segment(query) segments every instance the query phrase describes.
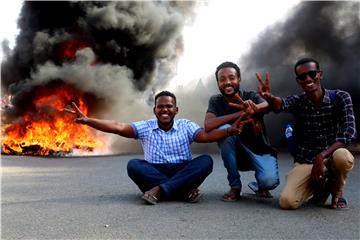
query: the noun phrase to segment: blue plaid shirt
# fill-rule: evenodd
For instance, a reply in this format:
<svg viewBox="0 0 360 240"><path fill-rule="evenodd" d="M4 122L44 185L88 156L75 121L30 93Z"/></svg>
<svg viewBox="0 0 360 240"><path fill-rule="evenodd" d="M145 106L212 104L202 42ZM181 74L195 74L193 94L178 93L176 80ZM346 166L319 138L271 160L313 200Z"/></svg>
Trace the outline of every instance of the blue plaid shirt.
<svg viewBox="0 0 360 240"><path fill-rule="evenodd" d="M335 92L336 96L335 100L331 101L329 90L325 89L323 101L320 107L316 107L310 100L305 93L298 95L289 96L282 99L283 101L282 110L294 114L295 118L294 136L298 147L298 151L295 157L295 162L304 163L312 163L315 156L337 141L342 142L347 145L356 137L355 120L352 101L349 93L339 90Z"/></svg>
<svg viewBox="0 0 360 240"><path fill-rule="evenodd" d="M140 121L131 123L131 125L135 131L135 138L140 140L144 150L144 157L146 161L156 164L175 163L180 163L192 160L190 145L193 141L195 137L202 129L198 124L186 119L175 120L172 128L166 132L158 127L157 119L152 119L150 120Z"/></svg>

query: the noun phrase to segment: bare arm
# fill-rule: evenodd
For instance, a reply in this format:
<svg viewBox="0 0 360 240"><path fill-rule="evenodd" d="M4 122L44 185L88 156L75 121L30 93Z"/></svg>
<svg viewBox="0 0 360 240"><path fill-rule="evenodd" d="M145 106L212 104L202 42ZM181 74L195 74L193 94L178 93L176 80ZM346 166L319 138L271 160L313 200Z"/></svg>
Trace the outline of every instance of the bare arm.
<svg viewBox="0 0 360 240"><path fill-rule="evenodd" d="M208 132L204 130L198 133L195 138L195 142L204 143L212 142L220 140L233 135L237 135L241 133L244 125L252 121L251 119L242 120L245 116L245 114L243 114L229 127L225 129L214 129Z"/></svg>
<svg viewBox="0 0 360 240"><path fill-rule="evenodd" d="M239 118L243 113L240 111L235 113L218 117L213 113L211 112L207 112L205 118L204 124L205 130L206 132L210 132L210 131L215 129L222 125L226 124L235 120Z"/></svg>
<svg viewBox="0 0 360 240"><path fill-rule="evenodd" d="M135 137L135 133L133 129L130 124L122 123L111 120L106 120L84 117L86 118L78 118L74 120L78 123L84 124L101 131L120 135L121 136L129 138L133 138Z"/></svg>
<svg viewBox="0 0 360 240"><path fill-rule="evenodd" d="M327 148L317 155L316 155L314 160L313 162L313 166L311 174L311 179L316 182L321 181L324 175L324 170L325 166L324 163L324 159L325 159L331 156L333 152L339 148L341 148L346 147L345 143L341 142L335 142Z"/></svg>
<svg viewBox="0 0 360 240"><path fill-rule="evenodd" d="M256 73L256 77L259 82L258 91L258 92L262 98L263 97L268 103L268 107L264 105L260 112L264 112L263 113L273 110L277 111L281 109L283 103L281 98L273 95L270 92L270 84L269 75L268 71L265 75L265 80L264 82L259 74L260 73Z"/></svg>
<svg viewBox="0 0 360 240"><path fill-rule="evenodd" d="M132 128L130 124L122 123L117 122L112 120L105 120L87 117L76 105L75 103L71 103L73 104L73 109L75 110L69 109L65 109L66 111L77 115L74 121L81 124L87 125L98 130L105 132L117 134L124 137L130 138L134 138L135 136L135 132L133 128Z"/></svg>

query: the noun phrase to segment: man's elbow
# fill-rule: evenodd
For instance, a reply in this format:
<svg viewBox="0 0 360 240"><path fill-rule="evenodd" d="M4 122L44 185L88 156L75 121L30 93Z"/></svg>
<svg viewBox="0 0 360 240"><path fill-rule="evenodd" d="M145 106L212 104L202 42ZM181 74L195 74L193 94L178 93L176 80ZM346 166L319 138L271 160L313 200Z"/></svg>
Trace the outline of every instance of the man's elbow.
<svg viewBox="0 0 360 240"><path fill-rule="evenodd" d="M205 120L204 125L204 129L206 133L210 132L213 128L211 127L211 123L207 120Z"/></svg>

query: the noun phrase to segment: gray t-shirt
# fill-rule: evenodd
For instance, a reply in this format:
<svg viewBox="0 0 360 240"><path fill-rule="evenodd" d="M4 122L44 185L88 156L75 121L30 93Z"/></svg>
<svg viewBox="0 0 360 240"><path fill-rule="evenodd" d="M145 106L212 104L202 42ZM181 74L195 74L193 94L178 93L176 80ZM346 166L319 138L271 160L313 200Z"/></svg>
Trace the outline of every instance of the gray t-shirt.
<svg viewBox="0 0 360 240"><path fill-rule="evenodd" d="M245 125L242 132L239 136L239 141L240 139L242 144L243 144L253 152L257 154L270 154L276 157L276 151L270 147L266 134L265 126L263 120L263 115L256 116L260 121L263 129L262 134L256 135L253 130L251 124ZM212 96L209 101L207 112L210 112L214 114L218 117L234 113L239 111L238 109L229 107L227 102L222 94L218 94ZM255 103L258 104L265 101L255 92L251 91L240 90L240 97L244 100L251 100ZM241 150L241 145L238 150L242 151ZM230 125L234 122L229 122Z"/></svg>

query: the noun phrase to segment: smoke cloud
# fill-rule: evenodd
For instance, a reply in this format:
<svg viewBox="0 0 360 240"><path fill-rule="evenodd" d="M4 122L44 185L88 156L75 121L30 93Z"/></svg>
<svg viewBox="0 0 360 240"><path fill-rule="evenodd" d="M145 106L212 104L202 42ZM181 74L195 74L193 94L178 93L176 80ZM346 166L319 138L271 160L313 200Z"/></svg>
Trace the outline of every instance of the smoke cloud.
<svg viewBox="0 0 360 240"><path fill-rule="evenodd" d="M257 82L254 76L255 72L270 72L270 81L273 93L282 96L297 93L303 90L296 84L293 64L302 57L311 57L317 59L325 73L321 84L326 88L333 89L339 88L349 92L352 97L357 123L357 129L360 129L360 56L360 2L309 2L302 2L294 8L292 13L287 19L272 26L261 33L257 41L253 44L249 53L240 59L245 78L252 80L247 82L247 87L256 88ZM270 135L278 142L285 124L290 117L279 115L270 115L268 119Z"/></svg>
<svg viewBox="0 0 360 240"><path fill-rule="evenodd" d="M18 23L20 32L16 40L16 45L13 51L8 50L7 43L3 43L4 52L7 56L2 64L1 78L2 93L13 95L12 101L15 111L11 112L13 118L22 116L24 112L29 111L32 98L39 86L54 86L52 82L62 82L86 94L90 105L92 114L99 117L120 120L125 122L144 119L153 116L146 100L153 90L168 83L175 73L176 62L183 50L183 42L181 34L184 25L192 22L195 2L156 1L116 1L112 2L102 1L97 2L91 1L70 2L66 1L25 1L23 5Z"/></svg>
<svg viewBox="0 0 360 240"><path fill-rule="evenodd" d="M258 82L255 77L255 73L259 71L263 76L267 70L270 74L271 93L281 96L299 93L303 90L295 82L294 65L297 60L303 57L311 57L317 59L324 72L324 78L322 84L325 88L334 89L338 88L347 91L351 94L353 102L358 132L360 121L360 23L360 2L322 2L307 1L300 3L294 7L287 17L264 30L253 43L248 53L241 56L238 61L242 74L241 88L257 91ZM291 115L269 113L265 118L268 134L273 145L278 147L284 145L284 130L286 123L293 121ZM205 85L209 92L214 92L216 84L213 74Z"/></svg>
<svg viewBox="0 0 360 240"><path fill-rule="evenodd" d="M177 61L183 50L181 32L184 25L193 21L195 2L184 1L138 2L29 2L25 1L19 21L20 33L17 39L15 49L11 52L3 42L3 48L8 57L2 64L2 92L13 94L13 102L19 115L28 108L22 106L28 102L32 92L39 86L61 81L89 94L93 115L126 122L154 117L152 111L153 95L159 90L163 90L175 73ZM254 73L269 71L273 93L280 96L298 93L302 90L296 84L293 66L298 59L304 57L312 57L318 60L324 72L323 86L330 89L339 88L349 92L353 100L358 129L360 121L360 64L360 2L320 2L306 1L298 4L287 17L264 30L253 44L248 53L238 57L242 75L241 88L256 90L258 84ZM201 124L204 118L209 97L218 91L213 73L216 69L209 69L209 76L192 85L176 89L180 112L178 117L187 117ZM283 129L286 122L291 121L291 117L285 114L270 114L265 117L268 128L268 134L273 145L278 146L282 144ZM137 147L133 144L124 145L122 138L116 138L117 142L114 146L130 152ZM214 151L215 146L206 144L198 147L203 151Z"/></svg>

